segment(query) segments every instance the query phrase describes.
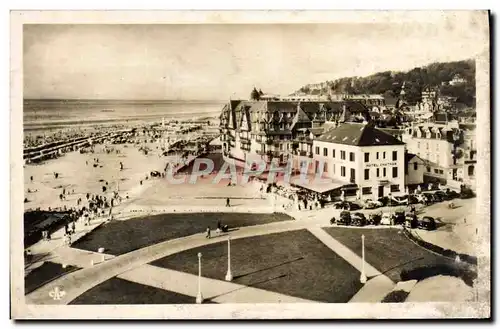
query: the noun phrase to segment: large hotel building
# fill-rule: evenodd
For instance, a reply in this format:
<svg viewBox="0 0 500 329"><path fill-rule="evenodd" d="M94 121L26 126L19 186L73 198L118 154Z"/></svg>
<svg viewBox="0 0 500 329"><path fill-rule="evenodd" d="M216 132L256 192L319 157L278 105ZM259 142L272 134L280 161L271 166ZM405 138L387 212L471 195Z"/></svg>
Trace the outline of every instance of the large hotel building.
<svg viewBox="0 0 500 329"><path fill-rule="evenodd" d="M350 101L322 101L310 102L272 101L243 101L231 100L223 109L220 118L221 139L223 152L226 158L230 158L243 165L248 160L263 159L269 161L276 158L283 165L292 159L294 169L300 169L306 163L310 164L309 171L312 175L320 171L332 184L318 188L325 192L329 190L341 190L347 195L355 195L359 198L375 198L391 194L396 195L405 193L405 143L369 123L368 110L362 103Z"/></svg>

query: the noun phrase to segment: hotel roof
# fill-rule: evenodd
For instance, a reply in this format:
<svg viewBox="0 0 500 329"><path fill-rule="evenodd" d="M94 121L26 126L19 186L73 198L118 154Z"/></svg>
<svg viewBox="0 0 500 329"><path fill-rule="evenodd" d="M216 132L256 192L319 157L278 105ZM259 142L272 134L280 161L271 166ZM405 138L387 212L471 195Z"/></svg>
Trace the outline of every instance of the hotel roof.
<svg viewBox="0 0 500 329"><path fill-rule="evenodd" d="M326 132L316 139L319 141L339 144L357 146L373 146L396 145L404 145L404 143L391 135L376 128L372 125L368 124L346 123Z"/></svg>

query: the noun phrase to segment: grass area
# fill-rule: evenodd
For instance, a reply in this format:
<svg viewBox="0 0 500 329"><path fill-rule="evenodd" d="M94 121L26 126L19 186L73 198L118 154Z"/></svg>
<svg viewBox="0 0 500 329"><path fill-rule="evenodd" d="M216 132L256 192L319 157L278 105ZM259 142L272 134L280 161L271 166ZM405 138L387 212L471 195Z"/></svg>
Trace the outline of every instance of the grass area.
<svg viewBox="0 0 500 329"><path fill-rule="evenodd" d="M306 230L300 230L232 240L231 245L231 268L235 283L275 292L296 297L324 302L339 303L346 303L360 289L359 272L343 259L318 240ZM198 271L197 253L202 252L202 275L209 278L224 280L227 269L227 242L222 242L193 249L169 256L151 263L153 265L194 274Z"/></svg>
<svg viewBox="0 0 500 329"><path fill-rule="evenodd" d="M44 262L43 264L30 272L25 278L25 295L37 289L47 283L62 276L63 275L76 270L80 269L80 268L68 265L66 268L63 268L61 264L50 262Z"/></svg>
<svg viewBox="0 0 500 329"><path fill-rule="evenodd" d="M440 268L453 268L459 266L452 260L442 256L434 254L415 244L396 229L389 228L385 229L367 229L328 227L323 229L340 242L360 256L361 256L361 235L365 234L365 258L368 263L396 282L408 279L401 277L401 274L415 269L430 268L436 268L439 264Z"/></svg>
<svg viewBox="0 0 500 329"><path fill-rule="evenodd" d="M125 304L129 305L138 304L191 304L195 303L195 297L188 296L150 286L145 285L114 277L96 286L80 295L70 303L74 305L111 304Z"/></svg>
<svg viewBox="0 0 500 329"><path fill-rule="evenodd" d="M214 230L217 226L217 221L220 220L222 225L227 225L231 228L264 224L268 223L289 220L293 220L290 216L283 214L228 213L189 213L177 214L164 214L137 218L121 221L115 221L104 224L73 244L73 247L85 250L95 251L100 247L106 248L106 253L115 255L119 255L167 240L178 238L204 232L209 225Z"/></svg>

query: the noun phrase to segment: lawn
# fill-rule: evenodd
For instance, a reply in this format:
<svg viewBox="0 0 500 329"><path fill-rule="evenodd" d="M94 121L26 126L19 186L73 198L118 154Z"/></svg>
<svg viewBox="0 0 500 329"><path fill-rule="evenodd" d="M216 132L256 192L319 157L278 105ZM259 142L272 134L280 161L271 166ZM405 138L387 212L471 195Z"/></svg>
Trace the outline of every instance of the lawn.
<svg viewBox="0 0 500 329"><path fill-rule="evenodd" d="M368 263L390 278L395 282L402 281L401 274L403 270L408 271L426 268L437 268L442 267L453 268L457 266L454 261L439 255L430 252L412 242L396 229L389 228L385 229L368 229L348 228L328 227L323 229L334 238L361 256L361 235L365 234L365 258Z"/></svg>
<svg viewBox="0 0 500 329"><path fill-rule="evenodd" d="M214 230L217 226L217 221L220 220L223 226L227 224L230 228L257 225L293 219L289 216L284 214L227 213L192 213L174 214L176 213L148 216L120 221L119 220L103 224L101 227L96 229L72 245L75 248L86 250L95 251L100 247L105 247L106 253L114 255L120 255L138 249L171 239L183 237L198 233L204 232L209 225Z"/></svg>
<svg viewBox="0 0 500 329"><path fill-rule="evenodd" d="M233 240L231 244L231 261L234 283L240 284L292 296L321 302L340 303L348 302L353 295L360 289L359 272L342 258L336 254L306 230L300 230L281 233L265 235ZM169 256L151 263L153 265L194 274L198 271L197 253L202 252L202 275L209 278L224 280L227 269L227 242L221 242L193 249Z"/></svg>
<svg viewBox="0 0 500 329"><path fill-rule="evenodd" d="M79 269L78 267L70 266L69 265L64 269L61 264L50 262L44 262L41 266L31 271L25 278L25 294L28 294L49 282L60 277L61 276L68 273Z"/></svg>
<svg viewBox="0 0 500 329"><path fill-rule="evenodd" d="M70 304L78 305L107 304L125 304L129 305L138 304L191 304L195 303L195 297L188 296L165 290L117 278L112 278L87 291L73 300Z"/></svg>

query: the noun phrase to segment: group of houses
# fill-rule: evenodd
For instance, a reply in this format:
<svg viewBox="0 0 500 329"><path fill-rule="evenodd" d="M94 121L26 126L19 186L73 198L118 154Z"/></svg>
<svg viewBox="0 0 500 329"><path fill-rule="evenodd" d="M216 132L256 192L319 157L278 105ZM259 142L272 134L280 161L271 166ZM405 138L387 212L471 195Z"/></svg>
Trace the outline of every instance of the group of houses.
<svg viewBox="0 0 500 329"><path fill-rule="evenodd" d="M372 109L384 105L378 96L372 101L367 97L354 97L337 100L312 99L302 100L286 100L276 97L257 100L231 100L223 107L220 117L220 128L222 148L225 157L243 165L250 160L262 159L268 162L274 161L283 166L292 163L292 172L303 172L305 167L309 175L320 174L330 182L319 187L310 184L304 188L321 192L336 190L365 199L372 199L390 195L396 196L408 193L427 182L436 182L453 187L465 184L475 189L474 168L476 160L475 124L454 121L440 122L433 120L417 120L396 129L381 129L374 124Z"/></svg>

